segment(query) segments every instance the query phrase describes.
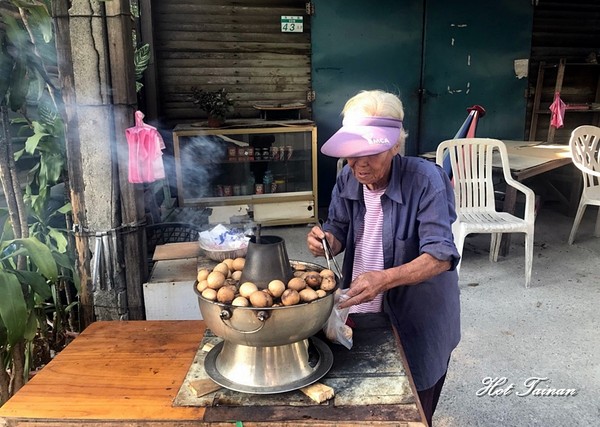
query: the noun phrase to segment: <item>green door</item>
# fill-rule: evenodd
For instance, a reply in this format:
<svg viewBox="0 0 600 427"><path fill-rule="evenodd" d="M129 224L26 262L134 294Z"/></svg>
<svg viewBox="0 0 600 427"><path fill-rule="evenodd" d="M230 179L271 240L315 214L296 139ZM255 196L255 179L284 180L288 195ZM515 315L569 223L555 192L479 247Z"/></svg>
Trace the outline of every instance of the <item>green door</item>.
<svg viewBox="0 0 600 427"><path fill-rule="evenodd" d="M341 126L340 112L346 100L362 89L381 89L399 93L406 109L405 126L409 133L405 153L412 155L434 150L441 141L454 137L468 114L467 108L475 104L483 106L488 114L478 122L477 136L510 139L523 139L525 131L527 78L515 72L515 61L529 58L533 5L521 0L497 0L493 2L430 0L381 0L368 2L356 0L317 0L311 23L312 63L312 85L316 95L313 112L318 129L319 147ZM335 160L319 155L319 193L322 207L327 205L335 176Z"/></svg>
<svg viewBox="0 0 600 427"><path fill-rule="evenodd" d="M370 89L381 89L398 93L403 100L406 112L405 123L409 133L409 140L416 131L418 123L418 92L421 62L422 19L423 13L422 2L417 0L401 1L395 0L359 1L337 0L315 0L315 15L311 18L312 60L312 78L316 99L313 105L313 114L317 125L319 148L341 125L341 111L346 100L361 90ZM335 177L336 160L319 154L318 163L319 199L322 206L327 206Z"/></svg>
<svg viewBox="0 0 600 427"><path fill-rule="evenodd" d="M426 25L424 49L422 98L417 151L421 153L434 150L442 140L452 138L468 114L467 108L476 104L483 106L487 113L478 123L477 136L505 139L523 139L525 130L527 78L515 68L515 60L527 59L530 53L533 8L530 3L519 0L498 0L494 2L468 1L445 2L436 0L426 2Z"/></svg>

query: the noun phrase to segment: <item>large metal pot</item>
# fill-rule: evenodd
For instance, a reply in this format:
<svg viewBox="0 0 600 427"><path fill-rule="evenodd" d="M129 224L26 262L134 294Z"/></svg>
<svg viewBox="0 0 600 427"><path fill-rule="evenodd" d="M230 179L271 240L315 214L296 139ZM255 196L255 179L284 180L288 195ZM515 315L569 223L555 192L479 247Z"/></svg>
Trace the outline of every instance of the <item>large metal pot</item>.
<svg viewBox="0 0 600 427"><path fill-rule="evenodd" d="M264 347L284 345L298 342L314 335L325 325L333 308L334 298L333 292L313 302L284 307L255 308L251 307L239 307L208 300L202 297L194 285L195 291L198 296L199 306L207 327L216 335L232 343L248 346ZM308 270L320 271L324 268L316 264L291 260L290 264L304 264Z"/></svg>
<svg viewBox="0 0 600 427"><path fill-rule="evenodd" d="M333 355L327 345L313 336L325 325L333 308L335 290L324 297L314 301L297 305L265 308L239 307L207 300L203 298L194 286L195 291L198 295L199 306L207 327L216 335L224 340L210 350L205 359L205 369L210 378L217 383L232 390L248 393L261 394L278 393L294 390L316 382L328 372L333 363ZM324 268L316 264L288 260L287 264L294 265L302 264L309 270L320 271Z"/></svg>

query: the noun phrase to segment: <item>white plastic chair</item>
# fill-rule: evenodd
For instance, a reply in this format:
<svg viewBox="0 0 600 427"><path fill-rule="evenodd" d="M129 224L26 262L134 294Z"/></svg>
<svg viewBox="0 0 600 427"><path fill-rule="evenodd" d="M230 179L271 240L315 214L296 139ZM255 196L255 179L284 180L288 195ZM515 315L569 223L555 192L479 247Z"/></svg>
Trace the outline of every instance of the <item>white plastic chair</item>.
<svg viewBox="0 0 600 427"><path fill-rule="evenodd" d="M445 154L449 155L450 159L456 204L457 219L452 227L456 246L461 257L465 238L470 233L482 233L491 234L490 261L496 262L499 254L502 233L525 233L525 287L529 287L531 279L533 255L534 225L535 215L534 210L535 196L532 190L512 178L506 148L502 141L488 138L466 138L443 141L438 147L436 153L436 163L442 167ZM525 195L525 206L524 219L508 213L496 211L494 186L492 174L493 151L499 151L505 184L511 186ZM458 262L457 271L461 268Z"/></svg>
<svg viewBox="0 0 600 427"><path fill-rule="evenodd" d="M573 163L577 168L581 170L583 177L583 189L579 205L568 241L569 244L573 244L574 239L587 205L595 205L600 207L600 127L588 125L578 127L572 131L569 143ZM599 209L594 234L595 237L600 237L600 208Z"/></svg>

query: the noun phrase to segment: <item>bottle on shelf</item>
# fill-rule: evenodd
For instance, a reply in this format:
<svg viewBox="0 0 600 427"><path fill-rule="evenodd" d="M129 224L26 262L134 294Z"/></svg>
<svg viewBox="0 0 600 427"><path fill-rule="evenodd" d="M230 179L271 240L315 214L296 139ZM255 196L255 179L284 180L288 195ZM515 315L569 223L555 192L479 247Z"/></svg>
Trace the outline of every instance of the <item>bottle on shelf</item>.
<svg viewBox="0 0 600 427"><path fill-rule="evenodd" d="M264 175L263 180L264 192L267 193L271 193L271 191L273 180L273 175L271 170L267 170Z"/></svg>

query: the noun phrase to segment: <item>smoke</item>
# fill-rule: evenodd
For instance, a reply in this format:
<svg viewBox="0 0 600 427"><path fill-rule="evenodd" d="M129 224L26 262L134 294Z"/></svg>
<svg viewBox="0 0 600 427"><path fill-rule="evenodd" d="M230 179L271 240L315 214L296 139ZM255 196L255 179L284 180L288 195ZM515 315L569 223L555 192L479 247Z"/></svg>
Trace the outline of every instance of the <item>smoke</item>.
<svg viewBox="0 0 600 427"><path fill-rule="evenodd" d="M180 169L181 191L186 202L194 202L194 199L217 196L216 191L217 184L222 177L222 169L221 164L225 158L226 154L226 145L219 140L217 136L194 136L190 137L180 137Z"/></svg>

